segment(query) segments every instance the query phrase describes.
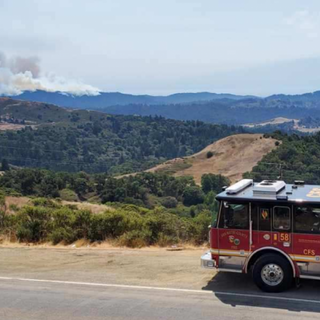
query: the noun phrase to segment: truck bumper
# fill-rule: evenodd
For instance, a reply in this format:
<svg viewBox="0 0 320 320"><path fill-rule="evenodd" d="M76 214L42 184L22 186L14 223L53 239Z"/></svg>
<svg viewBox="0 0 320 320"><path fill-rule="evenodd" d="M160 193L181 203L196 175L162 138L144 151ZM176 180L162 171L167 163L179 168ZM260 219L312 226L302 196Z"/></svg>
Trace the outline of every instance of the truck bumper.
<svg viewBox="0 0 320 320"><path fill-rule="evenodd" d="M216 267L216 261L213 259L210 251L209 251L201 257L201 267L211 269L215 269Z"/></svg>

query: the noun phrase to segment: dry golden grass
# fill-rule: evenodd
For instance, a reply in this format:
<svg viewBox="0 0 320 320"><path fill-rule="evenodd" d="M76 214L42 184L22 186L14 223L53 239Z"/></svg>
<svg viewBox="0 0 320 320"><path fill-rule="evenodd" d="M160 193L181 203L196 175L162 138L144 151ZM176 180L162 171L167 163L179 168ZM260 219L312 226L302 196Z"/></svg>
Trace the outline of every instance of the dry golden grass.
<svg viewBox="0 0 320 320"><path fill-rule="evenodd" d="M202 175L208 173L221 174L227 177L233 182L235 182L242 178L243 173L251 170L264 155L270 152L276 147L275 144L276 140L270 138L266 139L260 134L240 134L226 137L208 146L198 153L183 159L179 158L168 161L149 170L150 172L169 171L172 166L175 172L173 176L193 176L197 184L200 184ZM181 170L177 170L177 163L184 163L191 165L187 168L182 168ZM207 154L210 150L214 155L208 159Z"/></svg>
<svg viewBox="0 0 320 320"><path fill-rule="evenodd" d="M0 131L6 131L10 130L17 131L22 129L26 127L27 125L16 124L10 123L0 123ZM30 126L34 128L36 126Z"/></svg>
<svg viewBox="0 0 320 320"><path fill-rule="evenodd" d="M20 197L9 196L5 197L5 212L8 214L12 214L15 212L14 208L20 209L21 208L32 203L32 201L30 198L26 197Z"/></svg>
<svg viewBox="0 0 320 320"><path fill-rule="evenodd" d="M11 214L15 213L15 209L19 209L27 205L32 205L32 199L31 199L27 197L19 197L7 196L5 199L5 210L7 214ZM101 204L94 204L86 202L79 202L65 201L60 202L64 205L73 205L77 207L79 209L88 210L92 212L94 214L102 213L106 211L114 211L115 209L109 206Z"/></svg>
<svg viewBox="0 0 320 320"><path fill-rule="evenodd" d="M77 207L78 209L83 210L88 210L92 212L94 214L102 213L106 211L114 211L115 209L109 206L101 204L93 204L86 202L81 202L65 201L60 202L64 205L73 205Z"/></svg>

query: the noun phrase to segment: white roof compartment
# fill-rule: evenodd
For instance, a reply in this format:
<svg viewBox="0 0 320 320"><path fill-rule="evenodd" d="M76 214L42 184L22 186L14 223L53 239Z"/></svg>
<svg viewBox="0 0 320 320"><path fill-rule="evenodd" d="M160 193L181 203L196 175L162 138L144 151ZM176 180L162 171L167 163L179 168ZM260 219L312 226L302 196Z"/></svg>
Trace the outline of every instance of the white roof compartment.
<svg viewBox="0 0 320 320"><path fill-rule="evenodd" d="M242 180L232 185L226 189L226 193L229 194L236 194L248 187L252 185L253 184L253 180L251 179L242 179Z"/></svg>
<svg viewBox="0 0 320 320"><path fill-rule="evenodd" d="M263 181L257 184L254 184L253 189L253 194L257 194L262 195L262 194L271 195L275 195L286 187L286 185L284 181L270 180L263 180Z"/></svg>

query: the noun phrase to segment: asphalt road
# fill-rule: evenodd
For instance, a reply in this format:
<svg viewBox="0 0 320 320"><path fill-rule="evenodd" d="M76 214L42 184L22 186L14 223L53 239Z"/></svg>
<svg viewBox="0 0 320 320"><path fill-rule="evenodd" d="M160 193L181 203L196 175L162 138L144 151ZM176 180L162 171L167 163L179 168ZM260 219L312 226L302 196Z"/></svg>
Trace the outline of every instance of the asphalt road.
<svg viewBox="0 0 320 320"><path fill-rule="evenodd" d="M86 283L51 280L46 281L10 278L0 277L0 320L53 320L110 319L152 320L159 319L188 320L217 319L221 320L248 319L260 320L319 319L320 315L320 303L318 291L310 297L301 291L296 291L292 294L268 295L258 292L240 292L234 293L230 291L219 292L210 290L209 287L199 290L147 287Z"/></svg>
<svg viewBox="0 0 320 320"><path fill-rule="evenodd" d="M275 295L265 294L258 290L248 275L221 273L216 275L213 271L200 268L199 258L202 250L188 250L173 252L160 249L137 250L117 249L96 249L0 248L0 320L34 320L115 319L137 319L141 320L170 319L178 320L225 319L283 320L302 319L320 319L320 281L303 280L299 289L293 288L287 292Z"/></svg>

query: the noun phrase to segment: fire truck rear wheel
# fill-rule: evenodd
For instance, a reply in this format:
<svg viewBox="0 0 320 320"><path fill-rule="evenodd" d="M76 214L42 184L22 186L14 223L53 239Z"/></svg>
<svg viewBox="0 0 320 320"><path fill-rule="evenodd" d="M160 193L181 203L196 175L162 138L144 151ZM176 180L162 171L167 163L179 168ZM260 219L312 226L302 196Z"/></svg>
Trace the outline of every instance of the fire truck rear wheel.
<svg viewBox="0 0 320 320"><path fill-rule="evenodd" d="M258 259L255 263L253 269L253 279L255 283L262 291L269 292L281 292L289 289L292 284L293 278L292 268L290 264L287 259L279 255L275 254L265 254Z"/></svg>

